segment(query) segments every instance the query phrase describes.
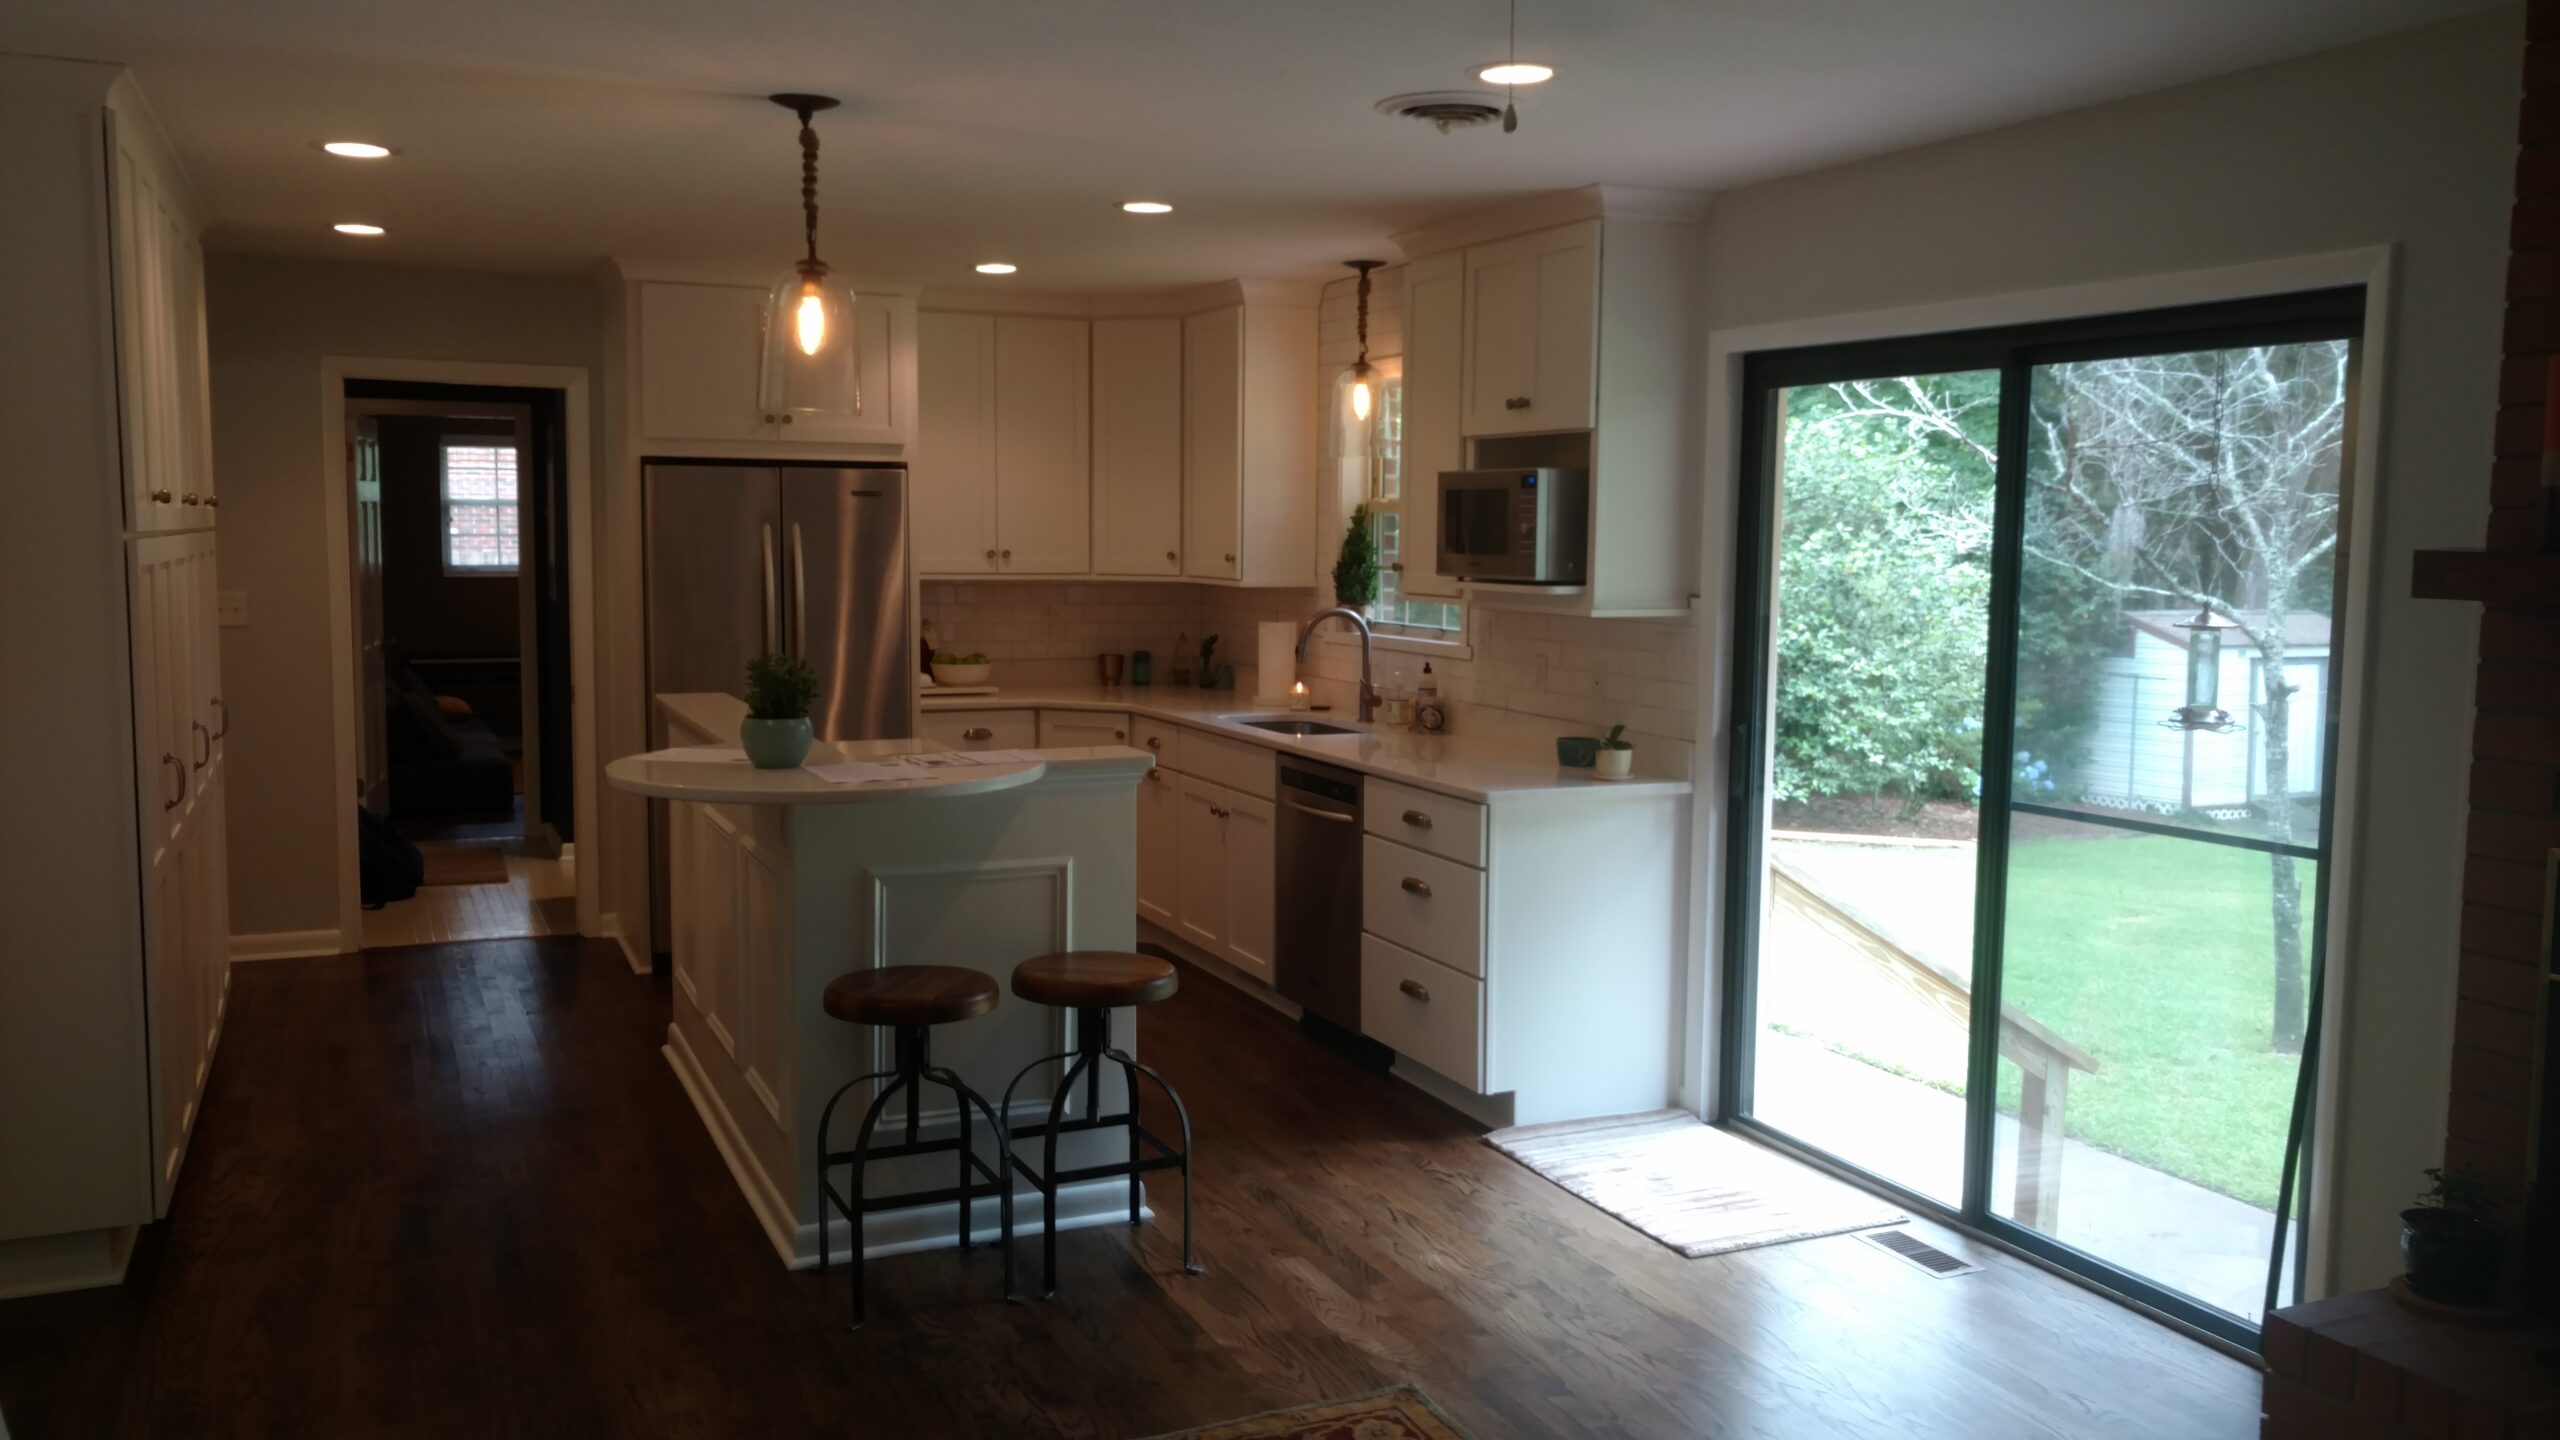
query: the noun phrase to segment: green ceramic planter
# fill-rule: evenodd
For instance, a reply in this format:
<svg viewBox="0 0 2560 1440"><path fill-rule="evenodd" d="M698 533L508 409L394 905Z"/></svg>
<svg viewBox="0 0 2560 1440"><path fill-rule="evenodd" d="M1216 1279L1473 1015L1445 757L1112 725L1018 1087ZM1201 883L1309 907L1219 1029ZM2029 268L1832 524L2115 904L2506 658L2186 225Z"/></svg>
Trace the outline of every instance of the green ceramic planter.
<svg viewBox="0 0 2560 1440"><path fill-rule="evenodd" d="M752 764L757 768L772 769L796 768L803 762L813 743L813 730L809 719L804 716L785 719L746 718L741 722L740 743Z"/></svg>

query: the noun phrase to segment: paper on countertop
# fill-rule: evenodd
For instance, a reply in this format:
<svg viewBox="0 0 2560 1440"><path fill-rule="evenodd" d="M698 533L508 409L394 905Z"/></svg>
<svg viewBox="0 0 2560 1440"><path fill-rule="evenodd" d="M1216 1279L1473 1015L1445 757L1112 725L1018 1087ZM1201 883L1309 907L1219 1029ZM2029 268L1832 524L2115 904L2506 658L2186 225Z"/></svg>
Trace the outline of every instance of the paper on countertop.
<svg viewBox="0 0 2560 1440"><path fill-rule="evenodd" d="M833 784L874 784L917 780L940 770L1036 763L1039 757L1028 752L1008 750L961 753L934 753L892 757L884 760L836 763L806 766L808 773Z"/></svg>

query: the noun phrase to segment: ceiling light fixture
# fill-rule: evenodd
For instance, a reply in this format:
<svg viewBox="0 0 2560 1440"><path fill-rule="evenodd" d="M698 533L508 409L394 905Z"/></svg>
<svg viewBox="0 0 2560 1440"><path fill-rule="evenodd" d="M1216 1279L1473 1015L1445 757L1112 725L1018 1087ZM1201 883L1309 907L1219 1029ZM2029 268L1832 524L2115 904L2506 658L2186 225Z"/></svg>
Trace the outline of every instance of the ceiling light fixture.
<svg viewBox="0 0 2560 1440"><path fill-rule="evenodd" d="M387 158L393 153L389 147L369 142L343 140L323 142L320 147L324 152L336 157L355 159L374 159Z"/></svg>
<svg viewBox="0 0 2560 1440"><path fill-rule="evenodd" d="M1121 203L1120 208L1127 213L1141 215L1158 215L1170 213L1173 208L1169 203L1146 200L1134 200Z"/></svg>
<svg viewBox="0 0 2560 1440"><path fill-rule="evenodd" d="M1509 62L1486 65L1478 69L1477 78L1485 83L1509 87L1543 83L1553 78L1554 68L1545 65L1526 62Z"/></svg>
<svg viewBox="0 0 2560 1440"><path fill-rule="evenodd" d="M333 225L333 229L338 233L353 236L380 236L386 233L383 226L359 222L341 222Z"/></svg>
<svg viewBox="0 0 2560 1440"><path fill-rule="evenodd" d="M1363 492L1374 495L1375 417L1377 413L1378 371L1367 361L1367 333L1372 271L1386 263L1373 260L1356 260L1343 263L1358 272L1356 303L1358 353L1354 363L1337 377L1337 429L1340 459L1361 462L1370 488Z"/></svg>
<svg viewBox="0 0 2560 1440"><path fill-rule="evenodd" d="M996 261L978 263L974 268L977 273L991 275L1007 275L1016 273L1018 267L1012 263Z"/></svg>
<svg viewBox="0 0 2560 1440"><path fill-rule="evenodd" d="M854 294L819 256L816 248L818 139L811 122L814 114L838 106L836 98L787 92L767 97L798 117L805 254L772 285L766 311L762 398L766 410L784 414L859 415L862 409L853 341Z"/></svg>

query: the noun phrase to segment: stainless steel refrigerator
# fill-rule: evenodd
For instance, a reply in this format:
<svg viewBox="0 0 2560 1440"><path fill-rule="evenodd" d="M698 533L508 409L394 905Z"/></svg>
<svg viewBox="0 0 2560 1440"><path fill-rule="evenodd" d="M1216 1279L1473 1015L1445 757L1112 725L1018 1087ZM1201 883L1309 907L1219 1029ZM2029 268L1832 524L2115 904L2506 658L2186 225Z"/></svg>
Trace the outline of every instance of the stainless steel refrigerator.
<svg viewBox="0 0 2560 1440"><path fill-rule="evenodd" d="M795 654L816 666L820 689L810 717L819 740L898 738L913 732L918 675L916 602L908 539L907 474L903 468L661 461L645 467L645 616L652 747L667 743L654 695L714 691L743 696L746 665L759 653ZM668 887L666 803L650 804L653 946L665 950Z"/></svg>

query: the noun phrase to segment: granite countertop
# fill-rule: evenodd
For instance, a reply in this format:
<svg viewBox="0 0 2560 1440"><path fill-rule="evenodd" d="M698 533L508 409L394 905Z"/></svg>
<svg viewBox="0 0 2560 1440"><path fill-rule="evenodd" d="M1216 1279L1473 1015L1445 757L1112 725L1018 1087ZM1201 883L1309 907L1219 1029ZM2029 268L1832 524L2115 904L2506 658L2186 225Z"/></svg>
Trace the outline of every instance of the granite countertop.
<svg viewBox="0 0 2560 1440"><path fill-rule="evenodd" d="M1307 712L1302 716L1359 729L1353 735L1292 737L1236 723L1229 716L1289 717L1286 707L1257 706L1250 695L1181 687L1027 686L990 696L937 696L927 689L920 707L926 712L1019 709L1050 709L1121 713L1170 722L1487 805L1554 797L1689 795L1694 787L1688 779L1644 772L1645 753L1638 751L1638 773L1624 781L1601 781L1588 770L1561 767L1554 759L1553 736L1516 724L1493 730L1438 735L1358 724L1347 710ZM1570 722L1557 721L1555 733L1566 733Z"/></svg>

